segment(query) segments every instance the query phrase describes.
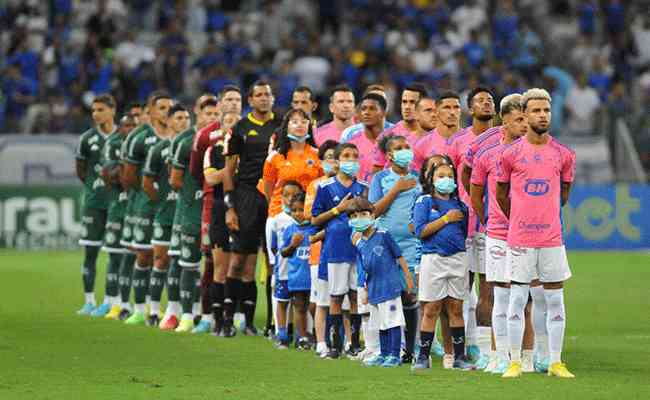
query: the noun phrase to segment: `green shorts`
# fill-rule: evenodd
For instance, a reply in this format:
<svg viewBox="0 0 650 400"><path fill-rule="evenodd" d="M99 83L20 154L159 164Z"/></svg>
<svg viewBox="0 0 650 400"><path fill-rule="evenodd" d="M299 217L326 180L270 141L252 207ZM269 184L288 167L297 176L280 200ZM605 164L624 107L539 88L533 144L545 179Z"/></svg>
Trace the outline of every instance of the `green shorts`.
<svg viewBox="0 0 650 400"><path fill-rule="evenodd" d="M151 240L151 244L157 246L165 246L169 248L172 234L172 225L162 225L158 222L154 220L153 227L153 239Z"/></svg>
<svg viewBox="0 0 650 400"><path fill-rule="evenodd" d="M107 209L84 208L82 215L82 232L78 243L83 246L102 247L104 235L107 219Z"/></svg>
<svg viewBox="0 0 650 400"><path fill-rule="evenodd" d="M199 267L200 265L201 257L200 234L191 234L181 233L181 255L179 265L183 267Z"/></svg>
<svg viewBox="0 0 650 400"><path fill-rule="evenodd" d="M181 249L181 224L177 224L172 226L170 244L168 251L168 255L171 256L177 257L181 255L180 251Z"/></svg>
<svg viewBox="0 0 650 400"><path fill-rule="evenodd" d="M104 238L103 250L109 253L117 253L121 254L126 252L126 250L122 244L121 240L122 238L122 232L123 224L118 221L114 222L108 221L106 227Z"/></svg>
<svg viewBox="0 0 650 400"><path fill-rule="evenodd" d="M153 234L153 218L141 217L135 217L133 228L133 236L132 247L139 250L146 250L152 248L151 242Z"/></svg>

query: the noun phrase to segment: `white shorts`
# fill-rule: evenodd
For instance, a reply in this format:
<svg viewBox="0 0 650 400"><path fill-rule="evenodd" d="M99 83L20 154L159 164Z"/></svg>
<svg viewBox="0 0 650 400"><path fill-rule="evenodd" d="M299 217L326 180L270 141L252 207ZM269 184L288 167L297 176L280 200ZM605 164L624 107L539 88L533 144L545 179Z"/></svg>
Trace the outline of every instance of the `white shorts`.
<svg viewBox="0 0 650 400"><path fill-rule="evenodd" d="M375 305L369 304L370 317L369 318L369 328L377 330L387 330L396 327L405 326L405 321L403 313L401 298L397 297L395 298Z"/></svg>
<svg viewBox="0 0 650 400"><path fill-rule="evenodd" d="M357 281L356 264L343 262L345 263L328 263L328 288L330 296L341 296L346 294L351 290L356 290L357 286Z"/></svg>
<svg viewBox="0 0 650 400"><path fill-rule="evenodd" d="M309 298L310 303L318 304L318 300L318 293L317 295L318 289L318 265L311 265L310 268L311 281L310 300Z"/></svg>
<svg viewBox="0 0 650 400"><path fill-rule="evenodd" d="M477 233L473 237L467 240L467 248L469 267L469 271L476 273L485 274L486 272L485 267L485 261L486 235L483 233Z"/></svg>
<svg viewBox="0 0 650 400"><path fill-rule="evenodd" d="M496 239L488 236L485 242L485 264L486 280L487 282L510 283L510 268L508 268L507 255L508 246L505 240Z"/></svg>
<svg viewBox="0 0 650 400"><path fill-rule="evenodd" d="M358 287L357 290L357 306L358 310L357 313L360 314L368 314L370 311L369 304L364 304L363 300L367 298L367 289L363 287Z"/></svg>
<svg viewBox="0 0 650 400"><path fill-rule="evenodd" d="M508 248L507 255L507 262L510 270L511 278L511 282L528 283L538 278L541 282L562 282L569 279L572 275L568 263L565 247L560 245L559 247L543 248L526 248L518 247Z"/></svg>
<svg viewBox="0 0 650 400"><path fill-rule="evenodd" d="M466 252L461 252L448 257L444 257L437 254L423 254L420 265L418 300L425 302L438 301L448 297L463 300L468 293L469 278Z"/></svg>
<svg viewBox="0 0 650 400"><path fill-rule="evenodd" d="M316 285L312 284L312 290L315 289L316 299L316 305L320 307L330 307L330 298L328 288L328 281L318 279L314 281Z"/></svg>

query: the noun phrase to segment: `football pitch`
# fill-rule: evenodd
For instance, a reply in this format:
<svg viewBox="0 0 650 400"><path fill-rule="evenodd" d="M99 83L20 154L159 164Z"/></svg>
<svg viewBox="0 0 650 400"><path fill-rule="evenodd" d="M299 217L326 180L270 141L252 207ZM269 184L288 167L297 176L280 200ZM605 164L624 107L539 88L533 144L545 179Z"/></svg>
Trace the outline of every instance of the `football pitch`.
<svg viewBox="0 0 650 400"><path fill-rule="evenodd" d="M146 327L128 327L119 322L78 316L74 313L81 305L80 252L22 252L1 250L0 258L0 399L283 399L521 399L650 399L650 255L646 253L568 253L574 276L567 285L566 295L568 324L563 358L577 379L561 380L538 374L526 374L521 379L507 381L484 372L442 371L440 359L434 358L433 368L427 373L412 375L406 366L394 369L368 368L349 360L330 361L317 359L312 352L276 351L269 341L261 337L216 338L206 335L177 334ZM102 255L99 262L97 292L102 294L106 257ZM258 327L263 325L265 306L258 308Z"/></svg>

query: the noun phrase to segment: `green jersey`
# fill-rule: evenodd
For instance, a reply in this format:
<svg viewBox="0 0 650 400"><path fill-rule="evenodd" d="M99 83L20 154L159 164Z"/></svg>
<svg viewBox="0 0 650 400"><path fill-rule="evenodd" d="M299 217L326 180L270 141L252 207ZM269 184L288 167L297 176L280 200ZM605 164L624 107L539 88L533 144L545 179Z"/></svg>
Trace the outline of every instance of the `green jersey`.
<svg viewBox="0 0 650 400"><path fill-rule="evenodd" d="M101 159L103 147L108 135L104 135L97 128L92 128L82 134L79 141L76 153L76 159L81 160L85 162L85 173L83 193L83 203L85 208L103 209L108 209L108 195L106 187L101 175Z"/></svg>
<svg viewBox="0 0 650 400"><path fill-rule="evenodd" d="M193 138L197 131L195 127L190 127L190 128L182 132L173 138L170 145L169 158L168 163L171 167L173 160L174 156L178 147L179 143L188 137ZM176 208L173 221L173 225L177 225L180 226L182 220L183 214L182 200L181 200L180 196L177 196L176 204Z"/></svg>
<svg viewBox="0 0 650 400"><path fill-rule="evenodd" d="M128 163L127 159L129 146L135 137L144 129L145 125L140 125L132 130L129 134L126 139L123 139L120 154L122 163ZM127 192L128 195L127 200L126 216L135 216L135 211L136 201L138 191L137 188L129 188Z"/></svg>
<svg viewBox="0 0 650 400"><path fill-rule="evenodd" d="M159 200L155 217L155 220L163 226L171 226L173 221L176 204L177 194L171 188L169 181L169 155L171 140L167 139L160 141L152 147L149 150L143 171L143 175L152 177L156 184L158 192Z"/></svg>
<svg viewBox="0 0 650 400"><path fill-rule="evenodd" d="M201 226L202 202L203 192L200 184L189 171L190 158L193 142L193 136L187 136L181 140L175 150L172 163L173 167L184 170L182 187L179 193L180 206L183 211L181 222L181 229L183 233L190 234L199 234Z"/></svg>
<svg viewBox="0 0 650 400"><path fill-rule="evenodd" d="M156 205L147 195L142 189L142 182L141 178L143 173L143 169L149 149L156 144L162 139L156 135L155 131L151 125L146 124L141 131L137 133L135 137L130 141L126 161L129 163L137 166L137 174L140 179L138 183L138 189L135 198L134 212L139 216L148 218L153 217L156 211Z"/></svg>
<svg viewBox="0 0 650 400"><path fill-rule="evenodd" d="M121 156L122 145L125 139L120 133L115 132L106 139L102 153L101 164L103 168L111 170L119 166ZM121 221L124 217L126 210L128 197L128 193L122 189L121 185L116 184L107 189L108 199L109 204L108 209L108 221Z"/></svg>

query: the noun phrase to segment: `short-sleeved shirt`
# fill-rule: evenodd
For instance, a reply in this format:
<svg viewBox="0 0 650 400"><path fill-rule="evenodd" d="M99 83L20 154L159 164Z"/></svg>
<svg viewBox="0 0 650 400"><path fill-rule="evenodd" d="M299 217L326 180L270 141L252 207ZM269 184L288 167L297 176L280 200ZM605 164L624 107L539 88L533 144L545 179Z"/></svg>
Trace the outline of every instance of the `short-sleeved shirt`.
<svg viewBox="0 0 650 400"><path fill-rule="evenodd" d="M281 268L286 268L286 262L279 253L282 243L283 234L286 228L295 222L289 214L283 212L281 213L269 218L265 227L266 231L265 233L267 238L267 252L270 264L275 266L277 270L281 263L284 263ZM287 274L284 269L282 274Z"/></svg>
<svg viewBox="0 0 650 400"><path fill-rule="evenodd" d="M500 153L508 146L497 142L489 146L484 147L473 156L473 164L471 178L471 184L476 185L483 186L485 195L484 206L486 213L487 211L486 233L489 237L505 241L507 239L508 225L509 227L508 219L503 212L497 201L496 194L496 190L497 182L496 178L497 172L497 163Z"/></svg>
<svg viewBox="0 0 650 400"><path fill-rule="evenodd" d="M118 132L115 132L106 139L102 153L101 163L102 167L109 170L119 166L121 157L121 151L122 145L125 140L124 136ZM126 210L128 197L128 193L122 190L121 185L115 184L110 187L107 192L109 205L108 210L108 221L119 221L124 218Z"/></svg>
<svg viewBox="0 0 650 400"><path fill-rule="evenodd" d="M317 128L314 136L314 140L317 146L321 146L325 141L329 140L333 140L339 142L343 131L338 129L334 121L332 121Z"/></svg>
<svg viewBox="0 0 650 400"><path fill-rule="evenodd" d="M281 122L273 114L272 118L265 122L259 121L250 112L246 117L239 121L226 135L224 150L224 155L228 156L239 155L239 163L238 170L235 175L235 181L239 184L256 187L262 176L264 163L272 149L274 135Z"/></svg>
<svg viewBox="0 0 650 400"><path fill-rule="evenodd" d="M342 135L341 143L352 143L358 148L359 154L359 171L356 178L366 182L371 182L374 166L374 156L378 148L378 141L369 139L365 133L365 130L362 124L357 124L345 129ZM393 126L393 124L385 121L384 128L387 129ZM361 125L361 130L357 129L359 125Z"/></svg>
<svg viewBox="0 0 650 400"><path fill-rule="evenodd" d="M189 171L189 167L192 144L194 138L188 135L179 142L172 160L172 167L183 170L183 181L182 186L178 194L180 202L177 206L182 208L181 221L181 231L186 234L193 235L197 235L200 233L202 208L203 202L203 194L202 187L193 175Z"/></svg>
<svg viewBox="0 0 650 400"><path fill-rule="evenodd" d="M310 250L309 236L313 234L316 229L309 225L299 225L294 222L286 228L283 233L283 243L285 248L290 244L292 236L296 233L303 233L303 240L295 250L291 256L287 257L287 275L289 291L307 291L311 289L311 277L309 260Z"/></svg>
<svg viewBox="0 0 650 400"><path fill-rule="evenodd" d="M190 159L190 172L203 186L204 195L211 194L213 190L212 186L205 184L203 171L204 163L205 153L220 137L222 141L223 139L220 129L220 121L216 121L199 130L194 137Z"/></svg>
<svg viewBox="0 0 650 400"><path fill-rule="evenodd" d="M130 144L133 139L141 130L143 127L142 125L133 129L122 142L120 153L120 162L123 164L128 163L127 159L128 151ZM134 216L135 214L136 199L138 191L137 186L127 189L127 204L125 212L125 216Z"/></svg>
<svg viewBox="0 0 650 400"><path fill-rule="evenodd" d="M413 147L414 157L413 166L422 166L427 158L435 154L448 154L449 140L438 133L436 128L426 135L418 139Z"/></svg>
<svg viewBox="0 0 650 400"><path fill-rule="evenodd" d="M276 151L271 153L264 164L263 175L264 182L271 182L275 184L273 190L271 199L269 205L269 215L273 216L282 211L282 191L284 183L291 180L296 181L301 185L304 191L309 183L323 174L323 173L317 150L310 146L306 145L302 154L289 149L286 156Z"/></svg>
<svg viewBox="0 0 650 400"><path fill-rule="evenodd" d="M352 263L356 261L355 249L351 242L351 235L352 231L348 223L349 219L346 213L342 212L337 216L329 220L325 226L325 237L322 250L321 257L325 259L327 263L341 263L345 262ZM336 177L325 179L319 186L312 208L312 216L315 217L337 206L348 193L353 197L365 196L368 189L367 184L355 179L349 187L344 186Z"/></svg>
<svg viewBox="0 0 650 400"><path fill-rule="evenodd" d="M511 246L533 248L544 248L561 246L563 242L561 219L561 186L563 182L569 183L573 181L575 172L575 152L549 136L546 145L533 145L524 137L512 143L502 152L498 162L497 182L510 183L511 208L507 243Z"/></svg>
<svg viewBox="0 0 650 400"><path fill-rule="evenodd" d="M356 244L359 255L358 259L361 264L358 268L362 269L365 274L365 281L368 291L368 303L375 305L399 297L404 286L401 270L397 260L402 256L400 248L390 234L384 230L378 229L368 238L362 237Z"/></svg>
<svg viewBox="0 0 650 400"><path fill-rule="evenodd" d="M304 211L305 215L310 216L312 215L312 209L319 183L329 178L325 176L322 176L312 181L308 186L306 191L305 202L305 207ZM322 246L322 240L312 244L310 251L310 265L318 265L320 258Z"/></svg>
<svg viewBox="0 0 650 400"><path fill-rule="evenodd" d="M480 135L472 142L467 150L464 160L464 165L470 168L473 168L473 163L474 157L481 149L492 146L493 144L501 142L504 136L504 126L497 126L488 129Z"/></svg>
<svg viewBox="0 0 650 400"><path fill-rule="evenodd" d="M178 147L179 143L188 137L192 137L193 138L196 132L196 128L193 126L177 135L171 140L169 154L168 165L173 166L172 164L174 156ZM173 225L180 225L184 212L182 205L182 201L180 197L177 192L177 197L175 210L173 222Z"/></svg>
<svg viewBox="0 0 650 400"><path fill-rule="evenodd" d="M140 179L138 186L138 190L135 196L135 213L139 216L148 218L153 217L156 211L156 203L148 197L141 187L141 178L143 174L144 163L145 164L149 149L162 140L155 132L151 125L145 124L143 127L129 143L128 152L126 158L127 162L137 167L137 174Z"/></svg>
<svg viewBox="0 0 650 400"><path fill-rule="evenodd" d="M79 140L76 152L76 159L84 161L86 170L83 186L83 203L85 208L102 209L104 210L108 208L108 191L104 182L101 176L101 160L104 144L108 137L102 133L96 128L91 128L82 134Z"/></svg>
<svg viewBox="0 0 650 400"><path fill-rule="evenodd" d="M149 149L148 154L143 171L143 175L152 177L157 187L159 199L155 218L162 226L172 226L176 206L177 194L173 191L169 182L169 164L171 139L166 139L160 141Z"/></svg>
<svg viewBox="0 0 650 400"><path fill-rule="evenodd" d="M378 144L384 137L393 136L401 136L405 137L412 150L416 143L420 138L416 132L409 131L403 119L393 126L385 130L378 136L377 140ZM389 162L387 159L385 154L377 147L373 155L373 159L374 165L383 169L389 167ZM412 162L410 167L413 169L419 171L419 166Z"/></svg>
<svg viewBox="0 0 650 400"><path fill-rule="evenodd" d="M427 194L419 197L416 202L413 213L413 223L417 237L419 238L426 225L444 216L449 210L456 209L461 211L465 214L465 218L461 221L448 223L435 233L421 240L423 254L437 254L441 256L449 256L466 251L465 243L467 236L467 219L468 213L467 208L463 202L455 198L448 200L434 199L431 195Z"/></svg>

